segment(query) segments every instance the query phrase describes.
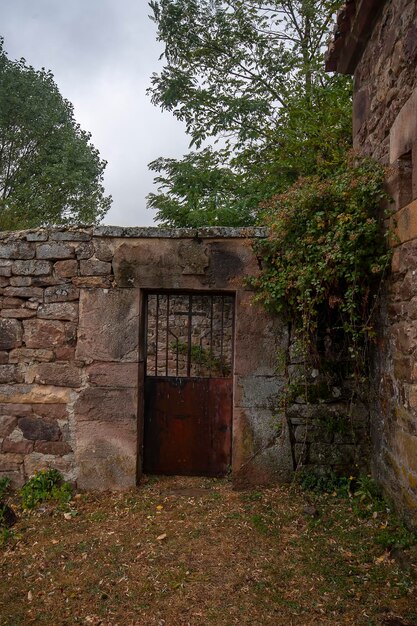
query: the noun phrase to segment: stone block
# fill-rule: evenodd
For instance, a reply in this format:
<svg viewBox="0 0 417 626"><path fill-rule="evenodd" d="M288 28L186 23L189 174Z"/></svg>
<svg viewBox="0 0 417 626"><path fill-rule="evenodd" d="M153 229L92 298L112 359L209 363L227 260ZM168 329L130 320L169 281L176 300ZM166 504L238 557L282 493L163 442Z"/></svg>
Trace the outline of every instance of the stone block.
<svg viewBox="0 0 417 626"><path fill-rule="evenodd" d="M9 361L9 353L5 351L0 351L0 364L7 364Z"/></svg>
<svg viewBox="0 0 417 626"><path fill-rule="evenodd" d="M318 443L312 443L309 447L309 461L311 464L350 468L354 466L357 459L357 450L356 446L347 444L337 446L332 444Z"/></svg>
<svg viewBox="0 0 417 626"><path fill-rule="evenodd" d="M65 230L63 231L56 231L51 233L50 238L51 241L74 241L78 242L83 241L91 241L91 235L88 231L74 230Z"/></svg>
<svg viewBox="0 0 417 626"><path fill-rule="evenodd" d="M84 422L77 425L77 439L76 458L78 470L77 486L82 489L108 490L127 489L136 486L137 460L137 442L136 423L132 421L128 424L119 423L115 424L110 423Z"/></svg>
<svg viewBox="0 0 417 626"><path fill-rule="evenodd" d="M47 275L51 273L52 269L52 265L49 261L29 260L18 260L13 263L12 270L13 275L29 276L36 276Z"/></svg>
<svg viewBox="0 0 417 626"><path fill-rule="evenodd" d="M25 300L21 298L9 297L6 296L0 299L0 308L18 308L23 307L26 301Z"/></svg>
<svg viewBox="0 0 417 626"><path fill-rule="evenodd" d="M122 389L120 388L116 389L97 387L91 387L81 391L75 405L75 412L77 423L84 421L93 421L102 423L106 422L115 423L136 422L138 409L137 402L137 393L135 389L126 388Z"/></svg>
<svg viewBox="0 0 417 626"><path fill-rule="evenodd" d="M35 248L33 244L25 242L17 241L6 243L0 243L0 258L7 259L33 259L35 256Z"/></svg>
<svg viewBox="0 0 417 626"><path fill-rule="evenodd" d="M32 407L26 404L12 403L5 404L0 404L0 415L12 416L15 417L21 417L32 414Z"/></svg>
<svg viewBox="0 0 417 626"><path fill-rule="evenodd" d="M43 296L43 289L36 287L31 286L27 287L13 287L9 286L11 287L6 287L4 291L4 295L9 297L28 298L32 298L42 302Z"/></svg>
<svg viewBox="0 0 417 626"><path fill-rule="evenodd" d="M9 478L11 481L11 488L17 489L23 486L24 482L23 454L4 453L0 455L0 479L4 476Z"/></svg>
<svg viewBox="0 0 417 626"><path fill-rule="evenodd" d="M31 409L32 409L33 416L42 418L48 420L56 420L67 421L68 419L67 406L64 404L55 404L40 404L32 405Z"/></svg>
<svg viewBox="0 0 417 626"><path fill-rule="evenodd" d="M95 363L87 367L86 370L90 385L100 387L111 387L115 388L120 387L130 387L134 388L138 387L139 368L137 363L115 363L109 362L107 363Z"/></svg>
<svg viewBox="0 0 417 626"><path fill-rule="evenodd" d="M71 394L70 389L48 386L26 385L17 384L13 385L6 385L0 385L0 403L28 404L59 403L67 404L71 398Z"/></svg>
<svg viewBox="0 0 417 626"><path fill-rule="evenodd" d="M87 259L91 258L93 256L94 252L94 247L92 242L83 242L76 246L75 250L76 258L80 260Z"/></svg>
<svg viewBox="0 0 417 626"><path fill-rule="evenodd" d="M399 457L399 462L400 466L405 467L410 471L417 474L417 436L402 431L398 431L395 436L395 439L398 447Z"/></svg>
<svg viewBox="0 0 417 626"><path fill-rule="evenodd" d="M9 383L18 383L23 381L23 376L20 368L16 365L12 365L0 365L0 384Z"/></svg>
<svg viewBox="0 0 417 626"><path fill-rule="evenodd" d="M75 254L74 247L65 243L53 242L38 245L36 252L36 257L39 259L49 259L53 260L64 259L69 259L74 258Z"/></svg>
<svg viewBox="0 0 417 626"><path fill-rule="evenodd" d="M112 267L110 263L103 261L95 259L88 260L80 260L80 275L85 276L106 275L111 274Z"/></svg>
<svg viewBox="0 0 417 626"><path fill-rule="evenodd" d="M37 315L39 319L74 321L78 321L78 303L70 302L56 302L42 305L38 307Z"/></svg>
<svg viewBox="0 0 417 626"><path fill-rule="evenodd" d="M245 377L236 377L235 382L235 405L244 408L267 408L276 411L280 404L284 390L284 381L274 376L267 377L263 376L247 376Z"/></svg>
<svg viewBox="0 0 417 626"><path fill-rule="evenodd" d="M10 283L10 279L8 277L0 276L0 289L6 288L9 284Z"/></svg>
<svg viewBox="0 0 417 626"><path fill-rule="evenodd" d="M70 278L74 276L77 276L78 272L78 260L64 260L62 261L57 261L54 265L54 271L58 277L65 278Z"/></svg>
<svg viewBox="0 0 417 626"><path fill-rule="evenodd" d="M56 421L48 421L34 417L23 417L18 420L18 425L25 439L32 441L40 440L45 441L60 441L62 438L62 432Z"/></svg>
<svg viewBox="0 0 417 626"><path fill-rule="evenodd" d="M78 388L82 383L81 369L71 364L63 364L54 362L56 363L43 363L36 366L36 372L34 380L37 383L49 385Z"/></svg>
<svg viewBox="0 0 417 626"><path fill-rule="evenodd" d="M21 346L23 333L22 326L21 322L15 319L4 319L0 318L0 350L10 350Z"/></svg>
<svg viewBox="0 0 417 626"><path fill-rule="evenodd" d="M5 438L13 431L17 424L17 416L9 415L2 415L1 410L0 411L0 438Z"/></svg>
<svg viewBox="0 0 417 626"><path fill-rule="evenodd" d="M55 469L62 473L65 481L76 482L76 474L75 463L73 454L68 454L64 456L57 456L50 454L43 454L35 451L24 457L24 467L25 475L29 477L33 475L37 472L48 467Z"/></svg>
<svg viewBox="0 0 417 626"><path fill-rule="evenodd" d="M4 439L2 445L2 449L1 447L3 453L12 453L21 455L25 455L32 452L34 445L32 441L15 441L8 439Z"/></svg>
<svg viewBox="0 0 417 626"><path fill-rule="evenodd" d="M82 288L110 289L111 285L111 281L109 277L89 276L82 277L80 276L76 276L72 278L72 282L74 286Z"/></svg>
<svg viewBox="0 0 417 626"><path fill-rule="evenodd" d="M73 361L75 358L75 347L70 346L66 345L68 346L57 346L54 351L54 356L57 361Z"/></svg>
<svg viewBox="0 0 417 626"><path fill-rule="evenodd" d="M36 317L37 313L36 310L32 310L27 308L23 308L15 309L8 308L2 310L0 314L2 318L19 319L27 319L31 318Z"/></svg>
<svg viewBox="0 0 417 626"><path fill-rule="evenodd" d="M11 266L11 261L9 265L3 266L5 265L0 265L0 276L3 277L11 277L12 273Z"/></svg>
<svg viewBox="0 0 417 626"><path fill-rule="evenodd" d="M26 240L30 242L44 242L48 240L48 232L36 231L34 232L28 233L26 236Z"/></svg>
<svg viewBox="0 0 417 626"><path fill-rule="evenodd" d="M63 456L72 452L71 446L67 442L61 441L36 441L34 444L34 451L39 453L57 456Z"/></svg>
<svg viewBox="0 0 417 626"><path fill-rule="evenodd" d="M94 240L94 245L95 257L101 261L110 262L112 261L114 252L114 245L112 241L107 242L99 239Z"/></svg>
<svg viewBox="0 0 417 626"><path fill-rule="evenodd" d="M44 301L47 305L49 303L64 302L73 301L79 299L79 289L71 284L66 284L62 285L51 286L46 288L44 294Z"/></svg>
<svg viewBox="0 0 417 626"><path fill-rule="evenodd" d="M12 276L10 279L10 285L13 287L26 287L31 286L32 282L32 281L31 277L23 276Z"/></svg>
<svg viewBox="0 0 417 626"><path fill-rule="evenodd" d="M71 333L71 329L61 321L40 319L34 319L23 322L24 328L24 333L23 338L27 348L40 349L48 349L52 347L59 346L70 342Z"/></svg>
<svg viewBox="0 0 417 626"><path fill-rule="evenodd" d="M134 362L138 361L139 323L139 300L138 293L134 290L115 289L111 290L96 289L94 290L82 290L80 297L80 321L78 329L78 338L76 350L76 358L83 360Z"/></svg>
<svg viewBox="0 0 417 626"><path fill-rule="evenodd" d="M42 362L51 362L54 358L54 353L50 350L37 349L23 348L17 348L10 351L9 356L9 363L30 363L39 361Z"/></svg>

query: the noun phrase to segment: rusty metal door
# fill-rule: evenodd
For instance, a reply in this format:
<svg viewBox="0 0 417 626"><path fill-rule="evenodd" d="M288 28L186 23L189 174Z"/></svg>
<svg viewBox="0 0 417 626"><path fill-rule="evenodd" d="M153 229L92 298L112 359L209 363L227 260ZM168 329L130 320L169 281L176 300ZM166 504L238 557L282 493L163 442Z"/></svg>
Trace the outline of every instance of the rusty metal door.
<svg viewBox="0 0 417 626"><path fill-rule="evenodd" d="M211 476L224 475L229 469L231 458L232 390L233 338L234 322L234 297L227 294L206 294L148 293L146 305L146 366L145 389L144 452L144 472L158 474L203 475Z"/></svg>

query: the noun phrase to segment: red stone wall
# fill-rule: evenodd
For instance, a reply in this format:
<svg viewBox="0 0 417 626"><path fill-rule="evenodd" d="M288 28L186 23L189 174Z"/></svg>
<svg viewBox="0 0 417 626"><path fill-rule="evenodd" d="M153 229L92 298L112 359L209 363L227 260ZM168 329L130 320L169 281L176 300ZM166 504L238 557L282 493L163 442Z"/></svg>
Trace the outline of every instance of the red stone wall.
<svg viewBox="0 0 417 626"><path fill-rule="evenodd" d="M375 351L374 394L371 399L372 419L373 458L374 470L388 492L415 524L417 522L417 246L417 4L414 0L392 0L386 2L355 72L355 89L353 109L354 146L361 152L374 157L389 166L388 189L393 198L391 225L397 233L392 239L393 247L392 275L388 281L381 314L378 345Z"/></svg>
<svg viewBox="0 0 417 626"><path fill-rule="evenodd" d="M245 277L259 271L252 247L252 236L264 236L263 232L247 229L207 229L203 231L165 231L158 229L129 229L103 227L72 230L55 229L0 234L0 477L7 474L18 487L36 470L49 465L61 470L66 478L86 489L120 489L135 485L141 470L142 393L144 370L143 346L140 342L141 297L145 289L224 290L236 296L234 378L233 453L232 472L237 485L288 479L293 469L289 437L284 420L281 428L277 428L279 395L285 384L284 373L276 371L276 355L280 348L286 349L288 339L285 326L252 302L252 293L245 288Z"/></svg>

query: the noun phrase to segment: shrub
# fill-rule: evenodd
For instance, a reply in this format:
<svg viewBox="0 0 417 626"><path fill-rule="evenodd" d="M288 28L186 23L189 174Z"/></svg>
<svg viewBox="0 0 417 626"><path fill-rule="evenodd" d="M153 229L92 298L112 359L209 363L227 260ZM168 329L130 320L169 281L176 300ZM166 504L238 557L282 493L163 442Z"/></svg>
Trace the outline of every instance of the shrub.
<svg viewBox="0 0 417 626"><path fill-rule="evenodd" d="M30 478L26 484L21 488L22 506L25 509L32 509L42 502L50 500L54 500L62 504L68 503L72 496L72 491L71 486L63 481L63 476L58 470L49 468L40 471Z"/></svg>

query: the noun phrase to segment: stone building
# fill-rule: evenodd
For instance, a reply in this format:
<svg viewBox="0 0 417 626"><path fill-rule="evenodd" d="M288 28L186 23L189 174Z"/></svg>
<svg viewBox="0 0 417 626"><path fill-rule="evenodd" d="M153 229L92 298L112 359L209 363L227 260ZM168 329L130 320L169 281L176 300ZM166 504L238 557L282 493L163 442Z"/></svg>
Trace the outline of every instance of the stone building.
<svg viewBox="0 0 417 626"><path fill-rule="evenodd" d="M393 252L392 272L387 285L381 313L378 348L375 355L374 396L371 400L372 462L375 473L397 504L413 521L417 522L417 237L417 3L413 0L351 0L345 3L338 16L335 37L328 54L327 70L354 75L353 122L353 145L359 153L372 156L388 167L387 187L392 199L389 222L396 235L392 239Z"/></svg>
<svg viewBox="0 0 417 626"><path fill-rule="evenodd" d="M226 474L230 469L236 485L288 479L293 467L288 431L277 409L277 398L284 385L284 373L276 369L276 352L289 342L285 326L252 302L252 292L245 286L245 277L258 273L258 263L252 247L254 239L266 236L261 229L234 229L176 230L101 227L74 229L52 229L0 234L0 477L7 474L18 487L37 469L50 466L61 470L65 477L85 489L120 489L135 486L143 470L158 473Z"/></svg>
<svg viewBox="0 0 417 626"><path fill-rule="evenodd" d="M143 471L149 473L223 475L230 471L235 487L290 480L298 463L324 466L347 471L365 456L368 409L359 403L349 417L350 429L337 432L325 425L346 417L349 408L342 384L324 386L313 371L310 386L321 390L316 404L308 403L299 391L288 401L288 383L295 391L297 371L305 369L285 323L255 303L246 279L260 271L253 243L265 236L263 229L177 229L100 227L71 229L56 228L0 234L0 476L8 475L18 487L35 471L46 466L55 467L82 489L122 489L136 485Z"/></svg>

